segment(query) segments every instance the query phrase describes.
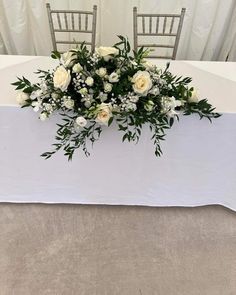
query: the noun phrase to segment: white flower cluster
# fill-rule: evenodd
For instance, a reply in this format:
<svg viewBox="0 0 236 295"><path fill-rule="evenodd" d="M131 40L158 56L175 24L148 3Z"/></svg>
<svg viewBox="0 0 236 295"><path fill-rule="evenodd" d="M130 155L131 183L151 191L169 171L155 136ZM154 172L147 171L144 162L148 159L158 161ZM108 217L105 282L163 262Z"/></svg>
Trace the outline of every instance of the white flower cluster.
<svg viewBox="0 0 236 295"><path fill-rule="evenodd" d="M170 117L173 117L178 114L175 110L175 108L181 106L181 101L177 100L173 97L163 97L161 98L162 108L162 112L166 114Z"/></svg>
<svg viewBox="0 0 236 295"><path fill-rule="evenodd" d="M121 95L118 96L118 98L121 102L120 107L120 111L124 111L127 112L132 111L136 111L137 109L137 105L136 105L139 100L139 96L133 92L129 92L128 94L123 96Z"/></svg>
<svg viewBox="0 0 236 295"><path fill-rule="evenodd" d="M33 90L30 95L24 92L18 93L17 99L18 103L22 106L32 101L31 104L35 112L40 112L40 120L46 120L56 109L61 107L65 110L71 111L75 110L76 100L78 100L77 104L80 108L84 106L87 110L85 115L90 118L94 115L97 122L101 124L107 124L112 115L112 112L118 113L127 112L135 112L139 106L140 100L144 110L148 113L153 111L159 100L160 111L170 117L177 115L176 108L181 106L181 101L171 97L161 95L161 89L169 90L165 79L161 78L161 73L156 66L145 61L142 62L143 70L138 70L132 77L128 77L132 90L122 94L118 93L114 94L116 84L119 85L122 74L128 69L124 67L125 59L121 56L117 62L117 68L112 70L104 65L99 67L97 66L102 59L108 63L119 54L119 50L114 47L100 47L87 59L87 65L82 64L77 56L78 50L69 51L61 55L61 65L50 75L51 85L44 78L39 82L37 89ZM79 116L75 121L76 128L86 126L88 120L83 116ZM189 102L197 102L197 93L193 91L189 98ZM130 65L138 67L137 61L129 60ZM78 94L72 97L70 93L71 90ZM53 84L53 90L51 84Z"/></svg>
<svg viewBox="0 0 236 295"><path fill-rule="evenodd" d="M155 148L155 155L160 156L162 152L160 144L165 135L165 129L170 128L174 122L174 118L178 118L178 112L182 111L186 115L193 113L198 113L200 117L216 118L221 115L213 112L214 108L204 99L198 102L198 95L195 89L190 84L191 78L176 77L169 72L169 64L164 70L159 70L156 66L145 61L149 51L142 48L131 56L129 43L126 38L119 36L121 41L113 47L98 47L93 54L82 44L80 48L74 49L62 54L53 51L52 57L59 59L59 66L53 71L38 71L40 82L35 84L30 83L25 77L19 78L17 82L12 83L18 91L17 101L21 107L32 107L43 122L56 112L64 118L58 126L55 148L53 151L44 153L42 157L49 158L61 147L70 161L76 148L82 148L86 156L90 154L86 144L95 142L100 136L103 129L101 125L109 126L115 119L118 123L118 129L124 133L122 140L138 142L143 124L149 124Z"/></svg>

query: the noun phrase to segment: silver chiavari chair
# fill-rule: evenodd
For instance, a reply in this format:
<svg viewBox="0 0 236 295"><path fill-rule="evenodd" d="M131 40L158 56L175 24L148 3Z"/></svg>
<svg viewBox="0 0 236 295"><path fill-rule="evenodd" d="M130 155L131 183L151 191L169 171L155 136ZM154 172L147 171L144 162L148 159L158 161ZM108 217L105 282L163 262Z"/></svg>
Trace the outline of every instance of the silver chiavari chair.
<svg viewBox="0 0 236 295"><path fill-rule="evenodd" d="M184 17L186 9L182 7L181 14L141 14L137 12L137 7L133 7L133 22L134 44L134 49L137 53L138 48L142 47L156 49L160 48L164 48L172 51L172 53L164 56L158 55L150 55L147 57L153 58L176 59L176 56L183 24ZM144 38L148 37L155 38L155 40L162 39L162 40L168 37L172 38L172 43L170 39L170 44L165 43L165 44L158 43L150 44L143 44L139 43L139 38Z"/></svg>
<svg viewBox="0 0 236 295"><path fill-rule="evenodd" d="M95 49L96 33L97 7L95 4L93 7L93 11L66 10L51 10L50 4L48 2L46 5L48 16L53 47L53 50L58 50L58 45L61 44L71 45L74 44L83 44L91 46L91 50L93 53ZM63 40L59 39L61 33L80 33L80 40ZM88 36L86 39L85 36L86 35ZM82 39L82 34L84 35ZM91 34L91 39L89 36ZM90 40L88 41L88 37Z"/></svg>

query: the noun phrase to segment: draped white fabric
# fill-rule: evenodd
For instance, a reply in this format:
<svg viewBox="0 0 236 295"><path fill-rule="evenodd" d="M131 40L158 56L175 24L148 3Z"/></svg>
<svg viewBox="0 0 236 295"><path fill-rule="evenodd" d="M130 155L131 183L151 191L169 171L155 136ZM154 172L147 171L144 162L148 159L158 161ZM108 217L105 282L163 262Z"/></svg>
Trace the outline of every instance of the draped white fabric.
<svg viewBox="0 0 236 295"><path fill-rule="evenodd" d="M228 60L236 61L236 1L234 7L230 20L230 23L228 28L228 32L225 36L221 51L219 56L219 60L224 60L225 56L227 56Z"/></svg>
<svg viewBox="0 0 236 295"><path fill-rule="evenodd" d="M197 116L188 117L180 115L180 121L175 123L172 129L168 132L166 140L162 145L164 154L159 159L154 156L150 132L148 126L143 126L141 139L137 145L130 143L122 143L121 136L117 131L117 127L114 123L110 128L104 127L101 139L95 144L90 157L86 158L81 151L75 153L73 161L69 163L62 153L58 153L53 159L45 161L39 155L49 149L55 134L56 123L59 119L56 115L43 123L37 120L37 116L32 110L20 108L16 106L14 89L10 83L15 80L15 75L23 76L27 72L27 78L34 82L35 77L33 73L39 68L43 69L54 68L57 61L44 57L0 56L0 73L2 85L0 95L0 202L33 202L66 203L142 205L153 206L192 206L212 204L221 204L229 207L236 211L236 164L236 105L235 96L231 94L236 92L236 63L177 61L172 61L170 65L171 72L177 75L183 75L193 77L194 84L203 98L207 97L210 101L223 116L211 124L206 120L199 120ZM158 66L165 67L165 61L158 61Z"/></svg>
<svg viewBox="0 0 236 295"><path fill-rule="evenodd" d="M14 1L4 0L0 0L0 54L48 55L52 48L45 3L50 1L52 8L65 9L91 10L94 4L98 4L97 45L110 45L117 41L116 35L121 34L129 37L131 43L133 42L132 27L132 10L133 6L137 6L139 11L150 13L154 12L163 13L179 13L183 6L187 9L177 57L179 59L204 60L223 60L236 61L236 1L232 0L171 0L167 1L163 0L156 1L152 0L132 0L128 1L124 0L86 0L81 1L71 0L45 0L41 1L35 0L20 0Z"/></svg>

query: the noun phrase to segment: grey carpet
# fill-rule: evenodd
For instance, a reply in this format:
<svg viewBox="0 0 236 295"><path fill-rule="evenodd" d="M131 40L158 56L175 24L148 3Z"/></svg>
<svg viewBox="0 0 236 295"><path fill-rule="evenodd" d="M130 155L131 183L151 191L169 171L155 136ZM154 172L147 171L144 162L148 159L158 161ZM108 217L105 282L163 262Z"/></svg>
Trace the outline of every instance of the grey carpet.
<svg viewBox="0 0 236 295"><path fill-rule="evenodd" d="M194 208L161 208L66 205L16 204L0 204L0 295L42 295L46 294L61 295L200 295L236 295L236 213L219 206L213 206Z"/></svg>

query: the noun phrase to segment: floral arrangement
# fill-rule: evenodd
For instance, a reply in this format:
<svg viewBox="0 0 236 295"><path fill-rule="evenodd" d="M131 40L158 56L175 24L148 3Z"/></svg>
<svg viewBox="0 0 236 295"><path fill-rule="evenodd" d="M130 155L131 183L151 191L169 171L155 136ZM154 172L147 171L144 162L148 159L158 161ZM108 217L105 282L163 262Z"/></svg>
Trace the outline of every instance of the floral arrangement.
<svg viewBox="0 0 236 295"><path fill-rule="evenodd" d="M191 78L174 76L169 70L169 63L164 70L158 69L156 65L149 64L145 59L149 52L143 48L132 54L128 39L118 35L120 41L112 47L97 47L95 53L90 53L84 44L63 54L53 51L52 58L59 60L59 66L53 71L37 70L41 82L33 84L24 77L13 84L18 91L17 100L22 107L32 107L34 111L39 113L39 118L44 121L57 111L61 116L61 121L57 124L58 128L56 136L56 142L53 150L40 155L47 159L60 149L64 149L64 153L70 161L76 149L82 149L87 157L89 154L88 143L93 143L100 138L104 126L110 126L115 119L119 131L123 132L122 140L138 142L144 124L149 124L154 147L155 155L159 157L162 153L161 141L165 139L165 131L173 125L175 118L179 119L179 111L185 115L197 113L201 118L205 117L211 120L220 116L209 103L206 99L199 100L196 90L191 85Z"/></svg>

